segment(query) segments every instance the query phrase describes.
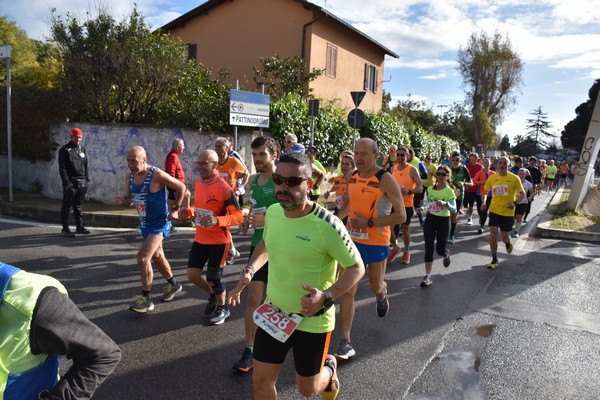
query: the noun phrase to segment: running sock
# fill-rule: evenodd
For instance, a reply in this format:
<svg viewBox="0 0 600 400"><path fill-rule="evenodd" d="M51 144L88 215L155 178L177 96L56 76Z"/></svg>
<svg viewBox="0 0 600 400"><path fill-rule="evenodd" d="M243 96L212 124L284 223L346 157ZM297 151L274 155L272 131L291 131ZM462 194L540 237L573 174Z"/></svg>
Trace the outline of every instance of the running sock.
<svg viewBox="0 0 600 400"><path fill-rule="evenodd" d="M177 281L174 276L168 279L167 280L167 281L170 285L175 286L177 285Z"/></svg>
<svg viewBox="0 0 600 400"><path fill-rule="evenodd" d="M146 291L142 290L142 296L147 297L145 298L150 299L151 297L151 291Z"/></svg>
<svg viewBox="0 0 600 400"><path fill-rule="evenodd" d="M249 349L252 354L253 352L253 346L254 348L253 344L251 345L252 344L247 344L246 343L245 348L248 348Z"/></svg>
<svg viewBox="0 0 600 400"><path fill-rule="evenodd" d="M454 236L456 227L457 225L457 223L451 223L451 227L450 236Z"/></svg>
<svg viewBox="0 0 600 400"><path fill-rule="evenodd" d="M517 232L519 231L522 225L522 222L517 222L515 225L515 229L513 229Z"/></svg>
<svg viewBox="0 0 600 400"><path fill-rule="evenodd" d="M403 249L404 252L408 252L410 251L410 247L409 246L405 246Z"/></svg>

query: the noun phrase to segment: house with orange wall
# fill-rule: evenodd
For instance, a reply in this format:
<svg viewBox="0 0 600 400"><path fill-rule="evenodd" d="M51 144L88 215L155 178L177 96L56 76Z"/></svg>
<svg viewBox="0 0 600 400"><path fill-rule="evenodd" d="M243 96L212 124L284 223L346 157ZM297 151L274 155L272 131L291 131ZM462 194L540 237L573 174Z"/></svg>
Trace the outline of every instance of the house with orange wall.
<svg viewBox="0 0 600 400"><path fill-rule="evenodd" d="M365 91L366 95L360 105L361 110L379 112L382 106L382 82L384 75L384 61L386 54L397 59L398 55L323 8L304 0L210 0L163 26L161 30L181 39L187 45L189 57L216 71L220 68L230 69L232 84L237 80L248 90L259 90L254 87L252 67L260 67L260 57L303 57L307 66L307 72L314 69L323 69L324 73L311 83L312 93L319 98L334 100L339 99L338 106L349 109L354 108L350 91Z"/></svg>

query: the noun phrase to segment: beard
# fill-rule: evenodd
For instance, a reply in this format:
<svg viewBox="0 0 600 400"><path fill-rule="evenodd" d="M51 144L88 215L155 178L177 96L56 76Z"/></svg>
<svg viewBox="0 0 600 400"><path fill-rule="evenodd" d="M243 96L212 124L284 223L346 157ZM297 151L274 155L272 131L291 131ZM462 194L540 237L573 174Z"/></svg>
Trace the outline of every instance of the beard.
<svg viewBox="0 0 600 400"><path fill-rule="evenodd" d="M289 197L287 200L282 200L278 198L278 201L284 210L294 210L302 206L306 199L307 195L305 192L301 192L293 194L288 191L279 191L275 194L278 196L281 195Z"/></svg>

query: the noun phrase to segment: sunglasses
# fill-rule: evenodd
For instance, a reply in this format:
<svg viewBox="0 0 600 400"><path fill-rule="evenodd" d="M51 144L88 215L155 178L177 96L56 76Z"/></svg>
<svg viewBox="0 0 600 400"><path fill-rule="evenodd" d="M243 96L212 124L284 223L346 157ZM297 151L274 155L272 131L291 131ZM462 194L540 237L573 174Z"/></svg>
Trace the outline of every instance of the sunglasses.
<svg viewBox="0 0 600 400"><path fill-rule="evenodd" d="M445 177L447 176L447 173L442 172L438 172L437 171L436 176Z"/></svg>
<svg viewBox="0 0 600 400"><path fill-rule="evenodd" d="M284 142L289 143L293 143L295 142L291 140L287 140Z"/></svg>
<svg viewBox="0 0 600 400"><path fill-rule="evenodd" d="M292 187L299 186L302 182L307 181L311 178L305 177L284 177L278 174L273 174L273 182L277 185L281 185L285 184L288 187Z"/></svg>
<svg viewBox="0 0 600 400"><path fill-rule="evenodd" d="M408 155L405 153L397 153L397 155L396 153L397 157L405 157Z"/></svg>
<svg viewBox="0 0 600 400"><path fill-rule="evenodd" d="M460 158L454 158L450 160L453 162L460 162L461 161Z"/></svg>

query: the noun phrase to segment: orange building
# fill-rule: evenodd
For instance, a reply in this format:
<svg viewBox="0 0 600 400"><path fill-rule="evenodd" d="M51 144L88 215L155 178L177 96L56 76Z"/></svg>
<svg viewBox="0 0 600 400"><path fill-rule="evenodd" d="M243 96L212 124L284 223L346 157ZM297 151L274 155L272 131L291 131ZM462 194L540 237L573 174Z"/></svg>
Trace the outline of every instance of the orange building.
<svg viewBox="0 0 600 400"><path fill-rule="evenodd" d="M339 99L341 107L349 109L354 107L350 91L367 91L360 108L366 111L379 112L382 105L382 87L385 54L397 58L396 54L323 8L304 0L208 0L207 2L163 26L161 30L181 39L188 47L189 56L215 71L221 68L229 68L233 83L237 80L250 90L254 83L252 67L260 67L260 58L276 56L284 57L300 57L305 60L308 70L323 69L325 73L310 84L316 97L326 99Z"/></svg>

